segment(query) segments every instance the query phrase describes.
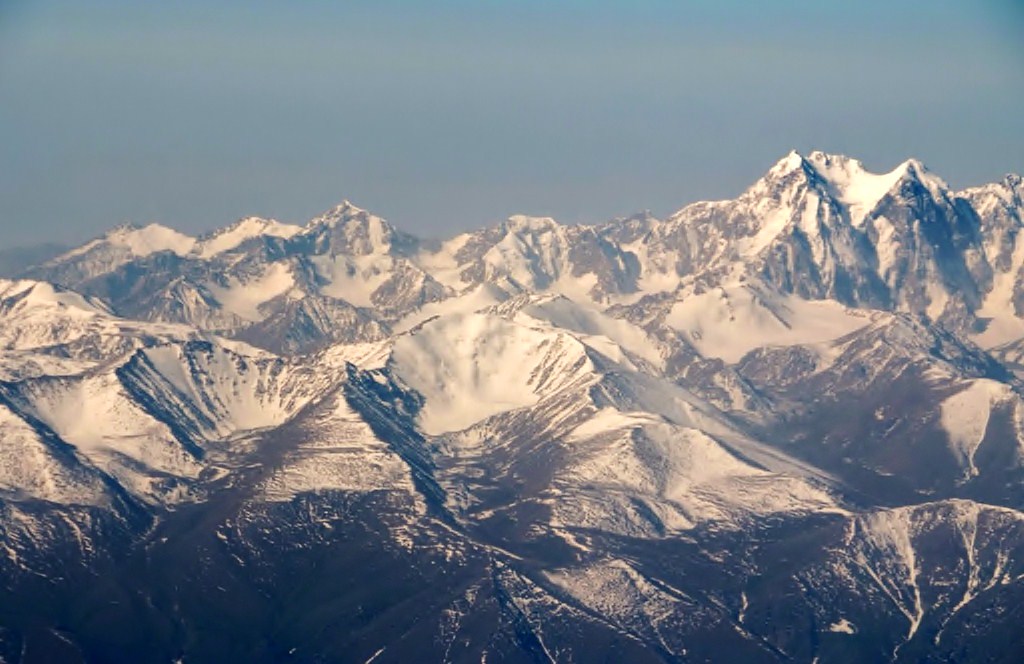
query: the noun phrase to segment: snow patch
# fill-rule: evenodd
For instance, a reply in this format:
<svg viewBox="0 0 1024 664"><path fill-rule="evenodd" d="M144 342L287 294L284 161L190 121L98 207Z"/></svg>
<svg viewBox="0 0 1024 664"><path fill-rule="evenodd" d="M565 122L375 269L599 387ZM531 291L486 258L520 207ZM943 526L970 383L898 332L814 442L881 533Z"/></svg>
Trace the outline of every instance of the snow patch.
<svg viewBox="0 0 1024 664"><path fill-rule="evenodd" d="M485 282L456 297L449 298L429 303L405 317L393 326L392 330L396 333L402 333L431 318L479 312L508 300L510 296L505 290L490 282Z"/></svg>
<svg viewBox="0 0 1024 664"><path fill-rule="evenodd" d="M48 262L50 264L63 262L67 259L86 254L90 251L105 245L121 248L136 257L144 257L160 251L170 251L179 256L185 256L191 252L196 243L196 239L159 224L153 223L141 228L129 225L123 226L113 230L104 236L70 251Z"/></svg>
<svg viewBox="0 0 1024 664"><path fill-rule="evenodd" d="M259 321L264 317L259 310L261 305L289 291L295 284L294 278L288 266L283 263L272 263L263 274L243 282L235 277L229 277L227 285L223 286L210 282L206 287L225 310L249 321Z"/></svg>
<svg viewBox="0 0 1024 664"><path fill-rule="evenodd" d="M311 259L319 274L327 283L319 289L322 294L344 300L355 306L362 307L373 307L372 294L392 276L395 260L389 256L378 254L368 254L359 256L336 255L332 256L318 256Z"/></svg>
<svg viewBox="0 0 1024 664"><path fill-rule="evenodd" d="M860 161L841 156L831 155L816 151L808 155L808 161L831 187L834 196L849 209L851 223L859 227L881 200L904 176L907 172L909 162L902 164L888 173L880 174L871 173L864 168Z"/></svg>
<svg viewBox="0 0 1024 664"><path fill-rule="evenodd" d="M856 626L846 618L842 618L838 621L831 624L828 628L828 632L848 634L851 635L857 633Z"/></svg>
<svg viewBox="0 0 1024 664"><path fill-rule="evenodd" d="M1014 314L1014 295L1017 285L1017 278L1024 266L1024 233L1018 233L1016 237L1009 268L995 273L991 290L987 294L976 316L982 319L988 319L987 325L982 333L973 336L972 340L983 348L989 349L1024 338L1024 320Z"/></svg>
<svg viewBox="0 0 1024 664"><path fill-rule="evenodd" d="M568 330L579 334L581 341L614 359L618 353L611 346L616 346L646 360L656 367L663 368L664 361L653 340L640 328L627 321L611 317L590 306L580 304L565 297L549 297L528 304L520 309L517 319L529 323L546 323L557 329Z"/></svg>
<svg viewBox="0 0 1024 664"><path fill-rule="evenodd" d="M971 476L976 476L978 471L974 464L974 456L985 435L993 405L1010 398L1011 392L1010 386L988 379L979 379L971 382L967 388L948 398L940 406L940 423L947 433L951 450L957 455Z"/></svg>
<svg viewBox="0 0 1024 664"><path fill-rule="evenodd" d="M784 295L746 285L715 288L701 294L686 297L672 307L665 319L666 324L684 334L703 356L723 359L726 363L735 363L750 351L760 347L813 344L834 340L864 327L871 322L871 314L851 309L832 301L809 301L790 295Z"/></svg>
<svg viewBox="0 0 1024 664"><path fill-rule="evenodd" d="M461 430L492 415L535 404L544 395L559 390L592 367L580 343L568 335L514 323L497 316L480 314L460 314L430 321L411 333L396 339L389 365L401 380L424 397L425 403L419 415L419 423L425 432L432 435Z"/></svg>

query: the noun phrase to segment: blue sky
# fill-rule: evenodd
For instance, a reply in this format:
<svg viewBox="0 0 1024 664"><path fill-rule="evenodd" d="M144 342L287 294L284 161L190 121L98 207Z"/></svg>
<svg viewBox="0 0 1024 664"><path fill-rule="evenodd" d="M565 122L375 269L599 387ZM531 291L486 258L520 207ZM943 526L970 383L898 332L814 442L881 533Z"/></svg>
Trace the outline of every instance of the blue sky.
<svg viewBox="0 0 1024 664"><path fill-rule="evenodd" d="M1024 168L1024 9L1014 0L690 2L504 2L437 0L433 2L65 2L0 0L0 247L47 240L82 241L117 223L158 221L189 232L208 230L250 213L301 222L345 197L420 235L443 235L493 222L514 213L545 214L570 222L594 222L648 208L663 215L693 200L734 196L791 148L840 152L861 158L870 169L887 170L909 156L917 156L956 187L981 183Z"/></svg>

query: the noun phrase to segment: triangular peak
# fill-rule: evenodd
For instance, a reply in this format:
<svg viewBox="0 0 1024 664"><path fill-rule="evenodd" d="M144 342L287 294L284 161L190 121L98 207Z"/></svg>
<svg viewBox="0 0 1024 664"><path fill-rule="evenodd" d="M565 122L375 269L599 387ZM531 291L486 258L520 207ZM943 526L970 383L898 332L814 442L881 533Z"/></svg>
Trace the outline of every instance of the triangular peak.
<svg viewBox="0 0 1024 664"><path fill-rule="evenodd" d="M765 176L771 176L782 177L803 168L806 164L806 160L796 149L792 149L772 166Z"/></svg>
<svg viewBox="0 0 1024 664"><path fill-rule="evenodd" d="M314 237L319 247L323 241L328 241L332 251L355 255L363 255L391 253L393 249L405 250L413 246L418 242L414 238L396 229L383 218L353 204L344 199L341 203L312 219L298 236Z"/></svg>
<svg viewBox="0 0 1024 664"><path fill-rule="evenodd" d="M355 205L349 199L343 199L341 202L312 219L306 226L311 227L325 224L332 225L345 220L370 215L366 210Z"/></svg>

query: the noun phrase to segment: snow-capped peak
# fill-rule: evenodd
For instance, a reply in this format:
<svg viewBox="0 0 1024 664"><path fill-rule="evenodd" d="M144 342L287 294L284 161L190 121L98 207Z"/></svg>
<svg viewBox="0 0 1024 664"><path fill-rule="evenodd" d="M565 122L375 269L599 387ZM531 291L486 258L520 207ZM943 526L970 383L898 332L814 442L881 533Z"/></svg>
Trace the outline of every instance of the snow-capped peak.
<svg viewBox="0 0 1024 664"><path fill-rule="evenodd" d="M504 229L510 233L533 233L550 231L560 227L560 224L551 217L537 217L519 214L510 216L503 224Z"/></svg>
<svg viewBox="0 0 1024 664"><path fill-rule="evenodd" d="M124 226L113 231L104 238L108 242L113 243L129 248L134 255L144 256L161 251L170 251L178 255L187 255L196 243L196 239L170 228L157 223L151 223L143 227L131 226Z"/></svg>
<svg viewBox="0 0 1024 664"><path fill-rule="evenodd" d="M958 192L958 196L973 199L987 196L992 197L1005 205L1024 205L1024 178L1020 175L1011 173L1006 175L999 181L978 186L968 188Z"/></svg>
<svg viewBox="0 0 1024 664"><path fill-rule="evenodd" d="M840 155L833 155L815 151L810 154L807 161L812 165L815 171L827 184L833 197L848 209L851 223L858 226L896 184L909 173L923 172L924 166L917 167L919 162L909 161L887 173L877 174L867 170L860 161Z"/></svg>
<svg viewBox="0 0 1024 664"><path fill-rule="evenodd" d="M355 205L347 199L345 199L328 210L313 218L307 225L307 229L319 226L333 226L339 223L368 214L366 210Z"/></svg>
<svg viewBox="0 0 1024 664"><path fill-rule="evenodd" d="M196 239L160 224L152 223L142 227L132 224L124 224L114 228L102 236L51 260L46 264L57 264L72 258L86 254L93 250L103 247L111 247L135 257L143 257L162 251L170 251L180 256L184 256L190 253L196 244Z"/></svg>
<svg viewBox="0 0 1024 664"><path fill-rule="evenodd" d="M766 175L748 191L748 195L759 197L776 188L778 181L790 178L795 173L802 171L806 179L806 186L815 186L832 199L847 209L851 223L855 226L861 226L866 218L877 206L883 198L907 180L914 180L927 189L935 199L942 199L948 191L948 186L942 179L935 175L919 160L909 159L888 172L876 173L868 170L859 160L839 154L834 154L816 150L804 157L794 150L774 165Z"/></svg>
<svg viewBox="0 0 1024 664"><path fill-rule="evenodd" d="M0 279L0 312L10 316L14 310L32 309L59 309L65 312L76 312L83 316L104 315L111 315L109 308L102 302L94 298L88 298L73 291L50 283L26 279L18 280Z"/></svg>
<svg viewBox="0 0 1024 664"><path fill-rule="evenodd" d="M402 251L412 248L416 243L415 239L395 229L384 219L352 204L347 200L311 220L299 235L314 239L317 253L331 252L362 256L392 253L396 249Z"/></svg>
<svg viewBox="0 0 1024 664"><path fill-rule="evenodd" d="M785 156L777 162L772 167L768 172L768 176L783 177L803 167L805 163L805 159L797 150L793 149Z"/></svg>
<svg viewBox="0 0 1024 664"><path fill-rule="evenodd" d="M860 160L836 153L828 153L818 150L813 150L804 160L819 169L831 169L835 168L850 171L865 173L867 172Z"/></svg>
<svg viewBox="0 0 1024 664"><path fill-rule="evenodd" d="M858 160L839 154L834 154L816 150L809 153L806 157L794 150L780 160L745 193L748 198L760 199L767 195L779 198L791 198L793 182L799 187L815 187L848 210L851 224L859 227L883 198L908 178L917 181L937 199L943 198L948 191L948 186L942 179L935 175L921 162L915 159L909 159L888 172L876 173L870 171ZM784 191L779 189L781 183L786 183Z"/></svg>
<svg viewBox="0 0 1024 664"><path fill-rule="evenodd" d="M927 166L917 159L908 159L896 169L900 174L899 182L913 180L925 188L934 199L940 200L950 195L949 185L940 177L931 171Z"/></svg>
<svg viewBox="0 0 1024 664"><path fill-rule="evenodd" d="M794 192L794 186L801 188L808 187L813 179L814 169L805 157L795 150L791 150L788 154L778 161L760 178L745 191L742 198L762 200L768 198L790 198Z"/></svg>
<svg viewBox="0 0 1024 664"><path fill-rule="evenodd" d="M287 238L294 236L303 229L299 226L282 223L278 221L253 216L244 218L225 228L213 232L200 238L195 247L195 253L204 258L209 258L218 254L234 249L247 240L255 237L264 236Z"/></svg>

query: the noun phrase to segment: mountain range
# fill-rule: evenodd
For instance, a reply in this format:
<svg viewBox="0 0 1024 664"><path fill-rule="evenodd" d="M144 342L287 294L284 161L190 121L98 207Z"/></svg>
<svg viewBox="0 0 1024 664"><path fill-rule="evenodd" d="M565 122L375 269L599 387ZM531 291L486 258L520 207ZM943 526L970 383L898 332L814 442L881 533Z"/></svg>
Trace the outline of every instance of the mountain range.
<svg viewBox="0 0 1024 664"><path fill-rule="evenodd" d="M662 220L646 213L589 226L524 216L441 241L416 238L346 201L301 226L253 216L196 238L159 225L123 226L0 281L0 661L489 661L1020 661L1024 641L1024 233L1024 183L1019 176L957 192L915 159L879 175L844 155L791 152L735 199L691 204Z"/></svg>

